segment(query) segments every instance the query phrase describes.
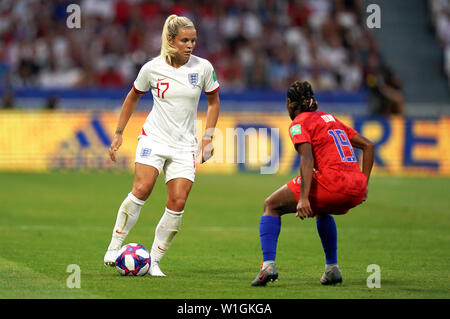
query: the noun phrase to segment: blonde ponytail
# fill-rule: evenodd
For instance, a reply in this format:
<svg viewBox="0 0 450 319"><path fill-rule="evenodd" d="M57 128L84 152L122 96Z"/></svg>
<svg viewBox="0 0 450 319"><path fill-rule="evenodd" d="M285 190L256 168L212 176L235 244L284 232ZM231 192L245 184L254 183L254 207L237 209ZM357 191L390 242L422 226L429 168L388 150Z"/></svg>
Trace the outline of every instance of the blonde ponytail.
<svg viewBox="0 0 450 319"><path fill-rule="evenodd" d="M165 22L163 28L161 39L161 51L160 56L167 59L170 64L177 50L171 46L168 41L169 37L173 39L178 35L178 30L181 26L181 28L195 28L194 24L189 18L180 16L173 14L168 17Z"/></svg>

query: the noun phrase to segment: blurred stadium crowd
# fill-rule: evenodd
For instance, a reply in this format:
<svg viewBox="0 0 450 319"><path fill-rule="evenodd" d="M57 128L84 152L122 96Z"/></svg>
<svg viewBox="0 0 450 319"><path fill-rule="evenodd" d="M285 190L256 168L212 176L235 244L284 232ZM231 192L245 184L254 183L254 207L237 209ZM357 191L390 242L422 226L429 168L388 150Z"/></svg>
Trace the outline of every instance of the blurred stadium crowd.
<svg viewBox="0 0 450 319"><path fill-rule="evenodd" d="M446 74L449 81L449 87L450 85L450 0L428 0L428 3L430 15L430 19L433 27L436 33L437 38L444 52L444 69Z"/></svg>
<svg viewBox="0 0 450 319"><path fill-rule="evenodd" d="M185 15L194 20L198 33L198 43L194 54L209 59L214 65L223 89L242 90L250 88L264 88L283 89L296 78L309 79L317 90L334 90L357 91L370 82L370 74L379 72L382 60L374 35L365 25L363 0L227 0L209 1L107 0L55 1L32 0L2 0L0 6L0 71L3 86L15 88L31 86L50 87L110 86L130 86L142 64L159 54L161 30L165 19L169 14ZM67 16L66 7L72 3L80 4L82 16L80 29L69 29L66 25Z"/></svg>

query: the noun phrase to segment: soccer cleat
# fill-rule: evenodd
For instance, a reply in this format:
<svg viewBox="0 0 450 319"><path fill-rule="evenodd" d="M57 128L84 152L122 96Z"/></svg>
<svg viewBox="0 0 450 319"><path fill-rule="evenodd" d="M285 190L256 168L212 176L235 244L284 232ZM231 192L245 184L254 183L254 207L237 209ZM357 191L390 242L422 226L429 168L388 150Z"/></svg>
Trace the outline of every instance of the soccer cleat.
<svg viewBox="0 0 450 319"><path fill-rule="evenodd" d="M104 257L104 265L107 266L114 267L115 265L115 261L117 257L119 251L118 249L116 250L107 250Z"/></svg>
<svg viewBox="0 0 450 319"><path fill-rule="evenodd" d="M159 263L153 262L151 262L151 264L150 268L149 273L151 276L160 277L166 277L166 275L161 271L159 267Z"/></svg>
<svg viewBox="0 0 450 319"><path fill-rule="evenodd" d="M267 282L276 281L278 278L278 273L276 268L275 263L271 263L266 267L261 269L255 279L251 282L251 286L266 286Z"/></svg>
<svg viewBox="0 0 450 319"><path fill-rule="evenodd" d="M337 265L325 270L324 273L320 279L320 283L323 285L334 285L338 283L342 283L342 276L339 268Z"/></svg>

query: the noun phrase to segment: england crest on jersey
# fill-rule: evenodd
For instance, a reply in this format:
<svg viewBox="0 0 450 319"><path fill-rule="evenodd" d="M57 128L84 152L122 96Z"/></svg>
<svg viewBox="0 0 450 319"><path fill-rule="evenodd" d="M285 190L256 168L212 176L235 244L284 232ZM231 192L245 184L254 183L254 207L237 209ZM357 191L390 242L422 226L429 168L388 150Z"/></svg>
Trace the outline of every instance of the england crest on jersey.
<svg viewBox="0 0 450 319"><path fill-rule="evenodd" d="M188 75L189 83L194 86L198 84L198 73L189 73Z"/></svg>

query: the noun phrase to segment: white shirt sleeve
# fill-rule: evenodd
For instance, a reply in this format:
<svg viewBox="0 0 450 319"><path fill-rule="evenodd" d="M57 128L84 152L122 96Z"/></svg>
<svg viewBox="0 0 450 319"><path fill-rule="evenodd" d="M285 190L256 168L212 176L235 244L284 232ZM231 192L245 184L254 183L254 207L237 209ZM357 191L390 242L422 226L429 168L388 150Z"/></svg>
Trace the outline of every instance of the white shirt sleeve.
<svg viewBox="0 0 450 319"><path fill-rule="evenodd" d="M217 92L220 86L218 81L217 80L216 74L212 65L207 59L205 65L204 84L203 86L205 94L211 94Z"/></svg>
<svg viewBox="0 0 450 319"><path fill-rule="evenodd" d="M150 79L150 69L148 61L147 63L142 66L140 70L136 79L133 84L133 89L138 93L143 94L148 92L150 88L151 84Z"/></svg>

